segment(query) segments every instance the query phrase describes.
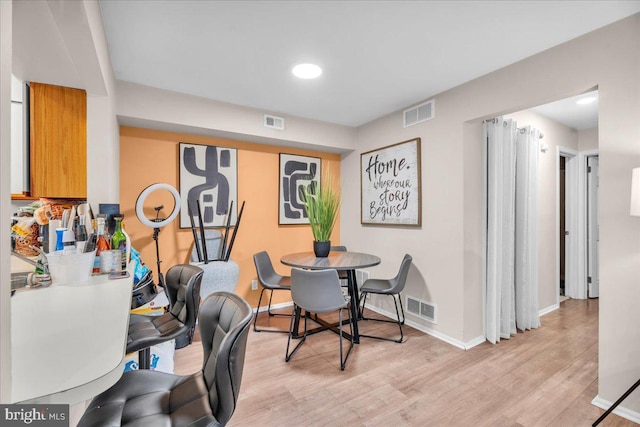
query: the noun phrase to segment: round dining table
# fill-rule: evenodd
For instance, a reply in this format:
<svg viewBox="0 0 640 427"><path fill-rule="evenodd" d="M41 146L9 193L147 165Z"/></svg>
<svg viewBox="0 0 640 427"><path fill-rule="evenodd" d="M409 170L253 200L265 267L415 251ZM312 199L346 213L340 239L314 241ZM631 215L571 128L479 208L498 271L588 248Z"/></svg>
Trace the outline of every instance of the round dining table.
<svg viewBox="0 0 640 427"><path fill-rule="evenodd" d="M363 253L343 251L331 251L327 257L316 257L314 252L302 252L285 255L280 259L281 263L288 266L297 268L317 270L328 269L334 269L338 271L346 271L348 280L348 291L351 301L350 307L353 330L353 335L354 343L360 343L360 337L358 328L359 306L360 301L356 279L355 270L375 266L381 263L381 259L374 255ZM336 330L335 325L324 322L316 317L314 320L322 325L322 327L308 332L309 333L317 332L328 329ZM298 330L299 315L295 318L294 331ZM349 338L348 334L343 334Z"/></svg>

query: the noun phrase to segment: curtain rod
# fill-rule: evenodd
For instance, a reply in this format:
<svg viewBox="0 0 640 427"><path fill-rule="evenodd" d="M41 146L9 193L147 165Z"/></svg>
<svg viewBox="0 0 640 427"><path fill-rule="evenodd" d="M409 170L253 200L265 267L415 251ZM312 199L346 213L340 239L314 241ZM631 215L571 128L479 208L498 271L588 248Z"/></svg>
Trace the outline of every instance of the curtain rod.
<svg viewBox="0 0 640 427"><path fill-rule="evenodd" d="M483 121L483 123L494 123L494 125L497 121L496 117L491 119L488 119ZM526 128L517 128L519 127L515 128L520 131L522 132L520 133L524 133L525 129ZM539 134L540 139L544 138L544 135L541 131Z"/></svg>

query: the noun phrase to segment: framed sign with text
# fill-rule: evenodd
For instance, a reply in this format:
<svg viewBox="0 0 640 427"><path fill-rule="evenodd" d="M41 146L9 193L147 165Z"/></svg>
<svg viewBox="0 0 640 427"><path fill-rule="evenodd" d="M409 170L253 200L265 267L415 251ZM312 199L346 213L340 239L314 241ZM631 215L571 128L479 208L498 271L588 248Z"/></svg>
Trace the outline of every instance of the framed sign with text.
<svg viewBox="0 0 640 427"><path fill-rule="evenodd" d="M420 137L361 154L361 224L382 225L421 226L421 194Z"/></svg>

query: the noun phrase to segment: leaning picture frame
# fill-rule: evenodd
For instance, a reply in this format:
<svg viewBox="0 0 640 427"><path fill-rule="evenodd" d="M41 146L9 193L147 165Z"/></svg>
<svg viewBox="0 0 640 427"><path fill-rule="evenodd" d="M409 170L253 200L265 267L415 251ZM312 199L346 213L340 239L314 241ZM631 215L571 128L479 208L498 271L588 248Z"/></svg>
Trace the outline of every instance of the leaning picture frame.
<svg viewBox="0 0 640 427"><path fill-rule="evenodd" d="M190 202L196 226L200 225L199 220L200 216L197 211L196 201L200 201L203 227L225 227L228 215L231 215L230 225L235 225L237 220L237 149L234 148L179 142L179 188L181 199L180 222L180 228L191 228L191 221L189 215L189 204ZM234 202L231 212L228 211L232 201Z"/></svg>
<svg viewBox="0 0 640 427"><path fill-rule="evenodd" d="M280 153L279 162L279 180L278 184L279 188L279 212L278 216L280 225L303 224L309 224L309 221L300 199L300 191L303 186L308 186L319 189L321 184L320 180L321 164L321 158L317 157L304 156L284 153Z"/></svg>
<svg viewBox="0 0 640 427"><path fill-rule="evenodd" d="M421 191L421 138L415 138L406 141L369 151L361 154L361 225L417 226L421 226Z"/></svg>

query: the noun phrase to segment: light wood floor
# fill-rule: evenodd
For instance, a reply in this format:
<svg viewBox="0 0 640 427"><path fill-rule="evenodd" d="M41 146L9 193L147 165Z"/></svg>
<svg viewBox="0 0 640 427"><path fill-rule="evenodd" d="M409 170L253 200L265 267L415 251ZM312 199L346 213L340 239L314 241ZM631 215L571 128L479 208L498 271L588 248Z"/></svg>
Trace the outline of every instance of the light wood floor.
<svg viewBox="0 0 640 427"><path fill-rule="evenodd" d="M465 352L405 325L405 343L401 344L362 338L362 343L354 348L344 373L339 370L337 334L325 332L311 336L289 363L284 361L287 334L250 333L238 407L229 426L275 426L281 424L311 426L588 426L603 412L589 403L597 394L598 300L569 300L562 303L560 309L543 317L541 328L520 334L495 346L485 343ZM176 373L186 374L200 370L202 353L200 342L176 352ZM376 322L361 322L361 333L388 334L398 333L393 325ZM631 422L612 414L600 426L636 426ZM259 322L288 328L288 318L268 318L261 312Z"/></svg>

